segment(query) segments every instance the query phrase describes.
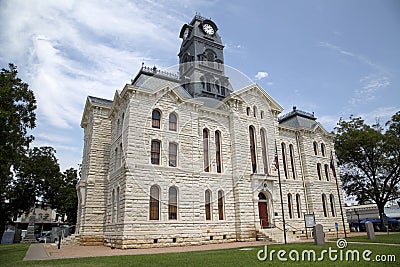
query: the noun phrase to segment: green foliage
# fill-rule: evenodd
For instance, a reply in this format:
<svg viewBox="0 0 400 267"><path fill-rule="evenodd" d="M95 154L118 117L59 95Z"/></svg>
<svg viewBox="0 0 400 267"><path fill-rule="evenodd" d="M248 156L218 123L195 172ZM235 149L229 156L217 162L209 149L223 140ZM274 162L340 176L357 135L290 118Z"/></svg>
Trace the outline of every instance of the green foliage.
<svg viewBox="0 0 400 267"><path fill-rule="evenodd" d="M2 218L0 220L0 235L4 229L4 225L5 221L9 220L12 214L13 207L7 200L7 196L9 192L9 185L12 179L12 170L14 165L21 160L33 139L33 135L28 135L28 130L34 128L36 119L35 111L36 107L36 101L33 92L28 88L28 84L24 83L21 79L17 77L17 69L13 64L9 64L9 69L2 69L0 73L0 164L0 213ZM26 184L30 181L24 181Z"/></svg>
<svg viewBox="0 0 400 267"><path fill-rule="evenodd" d="M58 194L56 198L56 204L57 212L63 215L67 215L68 222L72 225L76 225L77 213L78 200L77 198L76 187L78 180L77 170L70 168L65 171L62 175L62 183L59 189Z"/></svg>
<svg viewBox="0 0 400 267"><path fill-rule="evenodd" d="M67 215L71 223L75 223L76 219L77 199L75 186L77 182L77 171L72 168L61 174L54 148L50 147L35 147L30 150L29 146L34 137L27 132L35 127L36 115L35 116L36 102L33 91L29 90L27 84L17 77L17 69L13 64L9 64L9 70L3 69L0 74L0 187L1 202L0 207L0 237L4 229L4 225L14 217L28 211L39 201L46 206L56 209L63 215Z"/></svg>
<svg viewBox="0 0 400 267"><path fill-rule="evenodd" d="M371 202L376 202L382 219L384 205L389 201L400 197L400 111L392 116L392 119L385 124L386 130L378 123L371 126L366 124L361 118L350 117L349 121L340 120L336 129L335 149L338 159L343 187L347 194L354 196L361 204Z"/></svg>
<svg viewBox="0 0 400 267"><path fill-rule="evenodd" d="M27 211L34 206L36 202L40 200L47 205L53 208L57 205L57 200L56 198L58 191L62 184L62 179L59 166L55 154L55 150L51 147L35 147L30 150L15 167L15 179L11 185L9 200L14 209L14 216L18 216Z"/></svg>

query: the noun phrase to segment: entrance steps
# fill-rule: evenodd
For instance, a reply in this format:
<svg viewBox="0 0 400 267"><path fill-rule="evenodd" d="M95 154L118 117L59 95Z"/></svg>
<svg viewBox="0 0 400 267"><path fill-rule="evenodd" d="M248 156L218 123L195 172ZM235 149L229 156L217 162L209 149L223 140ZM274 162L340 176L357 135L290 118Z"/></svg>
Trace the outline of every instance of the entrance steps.
<svg viewBox="0 0 400 267"><path fill-rule="evenodd" d="M74 245L79 244L79 236L75 234L73 234L67 237L63 238L62 237L61 244L64 245Z"/></svg>
<svg viewBox="0 0 400 267"><path fill-rule="evenodd" d="M283 230L280 229L276 227L272 227L272 228L259 229L257 233L257 240L260 240L265 241L271 243L284 243L284 237ZM300 242L306 239L306 234L301 231L291 231L287 230L286 233L286 239L287 243L291 243Z"/></svg>

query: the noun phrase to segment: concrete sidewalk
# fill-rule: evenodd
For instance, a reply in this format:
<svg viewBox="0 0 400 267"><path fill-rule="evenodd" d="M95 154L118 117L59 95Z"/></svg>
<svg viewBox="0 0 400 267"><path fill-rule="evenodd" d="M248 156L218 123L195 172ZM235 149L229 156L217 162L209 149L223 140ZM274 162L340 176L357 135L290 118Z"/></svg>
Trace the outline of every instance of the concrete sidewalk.
<svg viewBox="0 0 400 267"><path fill-rule="evenodd" d="M28 260L35 260L48 259L49 257L49 255L46 250L44 246L45 245L40 243L36 243L30 245L25 256L23 260L25 261Z"/></svg>
<svg viewBox="0 0 400 267"><path fill-rule="evenodd" d="M61 245L61 249L58 249L56 244L31 244L23 260L47 260L67 258L95 257L104 256L132 255L147 254L156 254L165 253L184 252L197 251L240 248L248 248L265 245L265 242L261 241L256 241L254 242L235 242L204 245L195 246L175 247L154 248L136 249L111 249L110 247L100 246Z"/></svg>

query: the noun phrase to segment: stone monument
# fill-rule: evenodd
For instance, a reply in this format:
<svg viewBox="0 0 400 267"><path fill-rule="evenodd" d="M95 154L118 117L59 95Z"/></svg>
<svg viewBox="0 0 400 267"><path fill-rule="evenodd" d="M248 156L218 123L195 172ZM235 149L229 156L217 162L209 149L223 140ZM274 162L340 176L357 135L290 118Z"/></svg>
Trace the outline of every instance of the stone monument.
<svg viewBox="0 0 400 267"><path fill-rule="evenodd" d="M26 236L23 238L22 243L36 243L38 242L35 237L34 233L35 227L35 213L33 213L29 218L29 222L27 230Z"/></svg>
<svg viewBox="0 0 400 267"><path fill-rule="evenodd" d="M323 230L323 226L320 224L318 224L314 226L314 240L316 245L320 245L321 246L325 244L325 235Z"/></svg>
<svg viewBox="0 0 400 267"><path fill-rule="evenodd" d="M375 233L374 229L373 224L372 222L366 222L365 225L368 239L373 240L375 239Z"/></svg>

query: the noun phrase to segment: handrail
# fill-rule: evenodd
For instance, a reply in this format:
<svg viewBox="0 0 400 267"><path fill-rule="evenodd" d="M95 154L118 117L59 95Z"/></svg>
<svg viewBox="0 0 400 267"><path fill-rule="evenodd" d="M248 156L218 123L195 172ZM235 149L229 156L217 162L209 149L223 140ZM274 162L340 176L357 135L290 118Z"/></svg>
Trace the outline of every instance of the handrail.
<svg viewBox="0 0 400 267"><path fill-rule="evenodd" d="M295 227L290 224L286 222L285 221L285 225L286 225L296 230L297 231L305 231L302 229L298 229L300 228ZM278 218L275 218L275 220L277 220L283 223L283 220ZM275 225L276 227L276 224Z"/></svg>

